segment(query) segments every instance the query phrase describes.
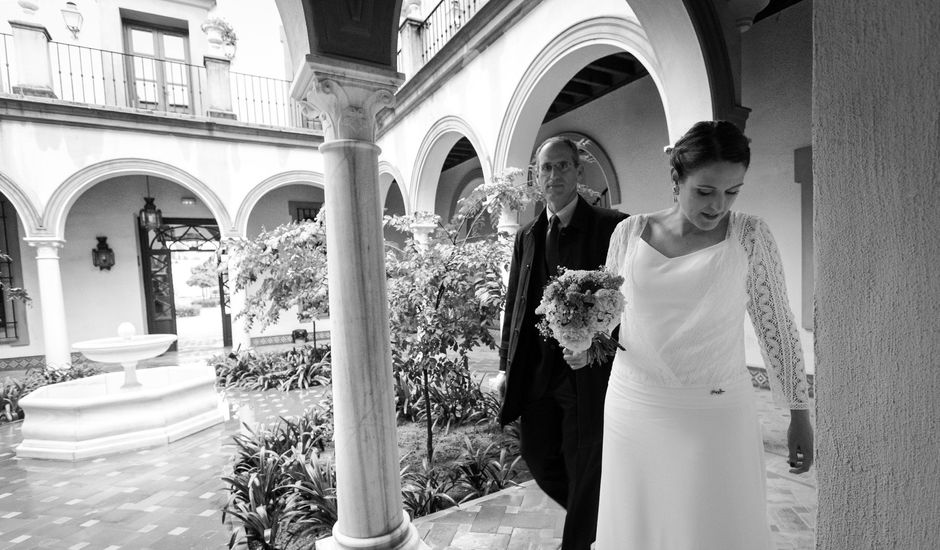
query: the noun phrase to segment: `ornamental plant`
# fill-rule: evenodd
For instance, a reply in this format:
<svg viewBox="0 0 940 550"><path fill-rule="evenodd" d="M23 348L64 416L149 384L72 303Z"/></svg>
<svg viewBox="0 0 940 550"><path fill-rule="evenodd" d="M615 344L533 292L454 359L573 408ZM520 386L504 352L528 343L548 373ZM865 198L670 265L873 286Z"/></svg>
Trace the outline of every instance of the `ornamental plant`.
<svg viewBox="0 0 940 550"><path fill-rule="evenodd" d="M469 382L468 354L475 346L485 345L493 349L496 344L489 328L497 325L502 301L479 291L494 281L501 285L501 273L506 261L506 243L491 235L479 236L475 222L458 216L453 224L443 225L435 215L438 226L422 242L410 237L402 248L387 242L386 266L388 281L390 332L397 389L419 386L427 429L427 455L429 463L433 468L433 409L447 412L448 420L479 418L473 412L473 403L483 403L483 395L478 385ZM428 214L386 217L387 225L406 231L419 220L426 221ZM470 407L443 406L442 399L452 404L470 401ZM458 396L453 391L463 388Z"/></svg>
<svg viewBox="0 0 940 550"><path fill-rule="evenodd" d="M296 307L298 321L304 322L329 315L327 280L326 243L322 209L316 220L290 223L279 226L271 230L263 230L255 239L234 239L227 241L227 249L231 257L231 267L230 278L236 291L248 291L244 309L236 314L250 327L257 323L262 328L277 321L282 311ZM220 269L227 269L225 262L220 262Z"/></svg>

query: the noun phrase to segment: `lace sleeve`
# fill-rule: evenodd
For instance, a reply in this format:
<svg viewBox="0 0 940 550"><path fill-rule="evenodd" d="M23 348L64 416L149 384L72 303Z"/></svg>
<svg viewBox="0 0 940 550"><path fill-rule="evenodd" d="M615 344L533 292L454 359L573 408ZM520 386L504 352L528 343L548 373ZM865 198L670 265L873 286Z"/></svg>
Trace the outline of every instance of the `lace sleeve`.
<svg viewBox="0 0 940 550"><path fill-rule="evenodd" d="M616 274L620 274L621 266L626 253L628 226L631 222L632 217L622 220L616 227L611 235L609 243L607 256L605 265L607 270Z"/></svg>
<svg viewBox="0 0 940 550"><path fill-rule="evenodd" d="M809 409L809 400L801 346L798 331L788 300L780 255L773 237L765 222L758 217L746 216L741 234L742 242L748 256L748 272L747 279L748 311L759 341L774 399L777 404L792 409Z"/></svg>

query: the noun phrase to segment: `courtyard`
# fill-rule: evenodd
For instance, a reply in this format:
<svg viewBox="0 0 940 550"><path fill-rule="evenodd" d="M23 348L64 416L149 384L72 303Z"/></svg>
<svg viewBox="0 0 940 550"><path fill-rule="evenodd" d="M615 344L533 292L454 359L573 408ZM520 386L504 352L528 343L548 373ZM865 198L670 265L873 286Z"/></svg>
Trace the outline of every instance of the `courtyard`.
<svg viewBox="0 0 940 550"><path fill-rule="evenodd" d="M225 390L223 397L231 416L226 422L165 446L73 462L16 458L15 447L21 440L21 422L0 424L0 548L23 549L114 550L123 549L144 550L225 549L234 530L230 521L223 522L221 511L228 497L220 478L230 472L233 453L232 436L244 429L301 412L329 389L319 388L289 392ZM434 550L505 549L556 549L560 543L564 512L544 495L531 480L520 485L416 520L416 526L424 541ZM816 507L815 471L803 476L790 475L784 456L788 412L773 405L769 390L754 389L764 433L770 524L779 550L803 550L813 548ZM497 369L496 351L478 350L472 354L471 368L477 377L491 377ZM188 352L168 353L142 367L205 361L210 352L203 349Z"/></svg>

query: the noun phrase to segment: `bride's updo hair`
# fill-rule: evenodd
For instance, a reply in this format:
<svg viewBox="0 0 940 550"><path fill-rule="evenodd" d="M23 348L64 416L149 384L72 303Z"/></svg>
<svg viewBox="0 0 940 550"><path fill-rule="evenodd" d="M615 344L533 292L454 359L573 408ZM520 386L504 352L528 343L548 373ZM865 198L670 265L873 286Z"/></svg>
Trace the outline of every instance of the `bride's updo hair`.
<svg viewBox="0 0 940 550"><path fill-rule="evenodd" d="M697 122L673 146L664 148L670 163L672 180L677 183L694 170L710 163L724 161L743 164L745 168L749 168L750 156L749 140L736 125L725 120Z"/></svg>

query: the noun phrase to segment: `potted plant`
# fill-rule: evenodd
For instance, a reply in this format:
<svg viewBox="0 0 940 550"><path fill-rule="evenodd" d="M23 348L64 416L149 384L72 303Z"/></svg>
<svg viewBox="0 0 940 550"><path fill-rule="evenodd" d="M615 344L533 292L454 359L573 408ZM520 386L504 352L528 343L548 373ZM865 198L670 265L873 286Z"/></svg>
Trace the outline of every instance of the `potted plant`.
<svg viewBox="0 0 940 550"><path fill-rule="evenodd" d="M219 17L214 17L206 20L201 26L201 30L207 35L210 46L214 49L222 49L227 57L231 59L234 55L237 42L237 36L231 24L224 19Z"/></svg>

